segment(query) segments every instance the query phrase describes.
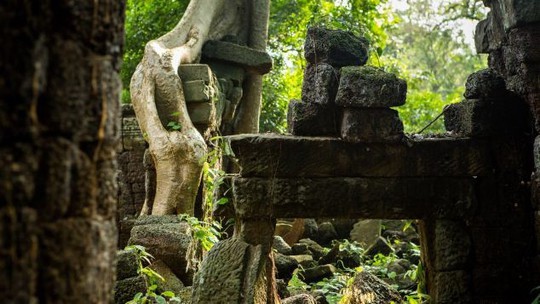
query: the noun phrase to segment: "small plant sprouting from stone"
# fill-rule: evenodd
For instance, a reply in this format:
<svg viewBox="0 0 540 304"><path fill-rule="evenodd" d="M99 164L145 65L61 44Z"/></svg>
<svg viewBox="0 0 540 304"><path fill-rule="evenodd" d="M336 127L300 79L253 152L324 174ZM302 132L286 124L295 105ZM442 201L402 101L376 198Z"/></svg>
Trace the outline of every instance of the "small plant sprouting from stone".
<svg viewBox="0 0 540 304"><path fill-rule="evenodd" d="M151 260L155 258L146 251L145 247L140 245L131 245L124 248L124 250L132 252L136 255L138 269L137 270L138 274L143 276L147 285L147 289L145 293L136 293L133 299L125 304L138 304L155 303L159 304L174 303L180 303L180 298L177 297L173 291L164 291L158 294L157 291L159 282L164 282L165 280L161 275L149 267L151 264ZM144 266L144 264L148 264L148 266Z"/></svg>
<svg viewBox="0 0 540 304"><path fill-rule="evenodd" d="M182 127L180 123L176 121L169 121L167 125L167 128L171 131L181 131ZM175 112L171 114L171 116L176 117L180 115L180 112Z"/></svg>
<svg viewBox="0 0 540 304"><path fill-rule="evenodd" d="M228 142L221 136L217 136L210 139L210 145L211 149L201 161L203 164L203 170L204 202L203 202L205 213L205 219L211 217L211 212L215 204L220 205L228 204L228 198L223 196L219 197L221 187L224 183L227 176L226 172L222 168L222 162L223 156L226 156L234 162L234 154ZM224 196L228 190L223 192Z"/></svg>
<svg viewBox="0 0 540 304"><path fill-rule="evenodd" d="M183 214L178 217L185 221L190 225L192 233L192 241L187 251L186 258L189 267L198 268L199 264L204 254L210 250L219 240L222 234L223 227L220 222L214 220L212 216L212 212L215 205L224 205L228 203L228 198L219 195L227 175L222 169L222 156L228 156L233 157L234 155L227 141L226 142L220 135L209 139L209 151L200 161L202 165L203 211L203 220ZM222 195L226 194L227 190Z"/></svg>
<svg viewBox="0 0 540 304"><path fill-rule="evenodd" d="M202 221L196 218L197 217L192 217L186 214L182 214L178 216L180 220L185 221L190 225L193 239L198 242L201 246L203 250L208 251L218 242L221 235L221 231L222 227L220 223L216 221L208 222Z"/></svg>

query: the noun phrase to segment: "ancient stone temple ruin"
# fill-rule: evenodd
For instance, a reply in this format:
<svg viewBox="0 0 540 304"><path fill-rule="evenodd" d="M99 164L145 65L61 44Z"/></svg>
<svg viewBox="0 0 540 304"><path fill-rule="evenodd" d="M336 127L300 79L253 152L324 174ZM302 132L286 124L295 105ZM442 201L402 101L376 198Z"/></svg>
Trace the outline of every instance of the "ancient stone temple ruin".
<svg viewBox="0 0 540 304"><path fill-rule="evenodd" d="M493 0L484 2L492 9L487 19L477 25L476 40L478 53L489 53L489 68L469 75L463 102L448 106L444 112L446 135L435 137L406 136L397 113L393 108L405 104L406 82L380 69L366 66L368 42L345 32L314 28L309 30L305 48L306 66L302 99L290 102L288 120L290 135L261 134L233 135L227 137L240 168L238 175L233 178L231 195L236 220L234 236L217 244L203 261L201 269L190 282L192 273L177 273L186 266L182 257L182 247L170 245L189 242L183 233L187 229L178 219L136 218L145 196L152 195L152 164L144 158L146 145L128 105L123 108L123 150L120 156L120 247L137 239L160 248L155 254L186 284L193 284L192 303L276 303L280 301L275 292L274 265L272 247L276 218L416 219L420 221L422 256L427 276L427 288L433 303L528 303L530 290L540 284L538 192L540 185L537 171L540 166L540 139L535 137L540 127L540 1ZM258 52L247 62L238 62L237 46L229 42L211 41L227 47L210 46L204 49L202 64L183 67L181 71L190 117L204 135L210 128L221 128L226 135L240 97L244 69L267 73L270 66ZM154 242L155 230L168 225L175 229L162 244Z"/></svg>

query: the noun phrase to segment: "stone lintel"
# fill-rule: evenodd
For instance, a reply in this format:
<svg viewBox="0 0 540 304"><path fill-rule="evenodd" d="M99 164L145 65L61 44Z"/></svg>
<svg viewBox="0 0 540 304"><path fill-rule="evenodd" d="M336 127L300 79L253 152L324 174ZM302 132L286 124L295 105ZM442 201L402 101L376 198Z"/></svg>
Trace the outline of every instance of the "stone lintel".
<svg viewBox="0 0 540 304"><path fill-rule="evenodd" d="M213 40L209 40L203 45L202 54L203 58L219 60L242 66L247 70L250 70L262 75L268 73L272 67L272 60L268 53L233 43Z"/></svg>
<svg viewBox="0 0 540 304"><path fill-rule="evenodd" d="M485 176L493 173L494 164L486 141L479 140L449 138L429 139L418 141L382 143L352 143L337 139L325 137L302 137L278 135L248 135L227 136L241 168L241 176L246 177L410 177L450 177Z"/></svg>
<svg viewBox="0 0 540 304"><path fill-rule="evenodd" d="M233 178L234 203L237 216L243 219L286 218L338 218L389 219L460 218L470 216L473 212L476 205L475 182L474 178L301 178L287 179L241 178Z"/></svg>

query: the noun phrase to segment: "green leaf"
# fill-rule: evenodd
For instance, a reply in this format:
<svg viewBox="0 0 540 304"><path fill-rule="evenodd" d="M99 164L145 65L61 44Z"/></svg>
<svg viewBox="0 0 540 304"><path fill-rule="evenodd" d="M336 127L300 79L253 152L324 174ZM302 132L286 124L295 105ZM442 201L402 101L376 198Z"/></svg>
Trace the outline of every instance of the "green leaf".
<svg viewBox="0 0 540 304"><path fill-rule="evenodd" d="M167 303L166 299L162 296L159 295L155 297L156 302L159 304L167 304Z"/></svg>
<svg viewBox="0 0 540 304"><path fill-rule="evenodd" d="M229 202L228 198L224 197L223 197L221 198L217 201L218 206L219 205L224 205L228 203Z"/></svg>
<svg viewBox="0 0 540 304"><path fill-rule="evenodd" d="M171 291L163 291L165 292L161 293L161 295L166 297L171 298L175 297L175 293Z"/></svg>

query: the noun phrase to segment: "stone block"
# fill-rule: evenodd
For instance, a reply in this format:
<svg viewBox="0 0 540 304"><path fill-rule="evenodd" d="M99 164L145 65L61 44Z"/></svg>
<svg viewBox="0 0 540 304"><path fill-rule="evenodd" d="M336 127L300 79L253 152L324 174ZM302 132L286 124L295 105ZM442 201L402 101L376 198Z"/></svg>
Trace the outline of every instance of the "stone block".
<svg viewBox="0 0 540 304"><path fill-rule="evenodd" d="M328 265L323 265L317 266L299 271L299 277L303 279L304 282L309 283L316 282L321 280L325 278L331 277L337 270L335 266L331 264L326 264Z"/></svg>
<svg viewBox="0 0 540 304"><path fill-rule="evenodd" d="M502 18L504 27L506 30L527 24L540 22L540 2L533 0L499 0L498 5L491 8L499 11Z"/></svg>
<svg viewBox="0 0 540 304"><path fill-rule="evenodd" d="M185 258L191 239L190 225L185 222L181 222L176 216L143 216L137 221L131 231L131 236L128 242L129 245L143 245L149 253L153 255L156 260L161 260L167 264L171 269L181 280L187 284L191 283L191 276L186 270L186 262Z"/></svg>
<svg viewBox="0 0 540 304"><path fill-rule="evenodd" d="M346 303L356 304L363 303L404 303L402 298L395 288L373 274L367 271L362 271L355 274L354 281L349 285L345 291L345 296L344 298Z"/></svg>
<svg viewBox="0 0 540 304"><path fill-rule="evenodd" d="M208 64L212 71L216 76L218 78L223 78L231 80L235 86L241 86L245 78L245 71L243 67L234 64L230 64L216 60L208 60L204 63Z"/></svg>
<svg viewBox="0 0 540 304"><path fill-rule="evenodd" d="M405 81L396 77L395 75L374 67L367 66L363 67L353 67L349 66L341 69L341 75L336 98L336 104L347 107L361 107L359 108L372 107L377 108L399 106L405 104L407 89L407 85Z"/></svg>
<svg viewBox="0 0 540 304"><path fill-rule="evenodd" d="M403 128L403 124L399 118L397 111L391 109L377 108L373 109L369 108L360 109L352 108L345 108L343 112L343 117L341 123L340 130L341 138L346 141L351 142L384 142L401 141L404 137Z"/></svg>
<svg viewBox="0 0 540 304"><path fill-rule="evenodd" d="M335 107L331 105L327 105L312 103L307 103L296 100L290 100L287 118L289 132L294 135L305 136L335 136L337 135Z"/></svg>
<svg viewBox="0 0 540 304"><path fill-rule="evenodd" d="M461 271L437 272L435 275L433 289L430 293L435 304L473 304L471 285L471 276L466 271L460 270Z"/></svg>
<svg viewBox="0 0 540 304"><path fill-rule="evenodd" d="M511 30L508 36L509 43L512 47L515 57L519 58L519 60L525 63L536 63L540 62L540 24L521 27ZM506 63L507 67L510 63ZM508 59L510 56L507 56Z"/></svg>
<svg viewBox="0 0 540 304"><path fill-rule="evenodd" d="M474 36L476 52L479 54L487 54L491 50L490 45L490 38L489 34L491 29L491 20L488 14L488 18L482 20L477 23Z"/></svg>
<svg viewBox="0 0 540 304"><path fill-rule="evenodd" d="M370 257L374 257L378 254L382 254L386 256L393 252L395 252L394 251L393 247L389 244L387 240L382 237L378 237L374 243L370 244L371 246L367 248L364 254L365 255Z"/></svg>
<svg viewBox="0 0 540 304"><path fill-rule="evenodd" d="M197 102L207 102L211 100L212 94L210 87L202 80L193 80L191 81L184 81L183 84L184 95L186 103Z"/></svg>
<svg viewBox="0 0 540 304"><path fill-rule="evenodd" d="M160 260L157 260L152 262L152 263L149 267L156 272L161 275L164 279L164 281L158 280L157 284L158 286L158 292L169 291L173 291L176 295L183 290L184 286L183 282L175 275L167 264Z"/></svg>
<svg viewBox="0 0 540 304"><path fill-rule="evenodd" d="M540 170L540 135L537 135L534 142L534 150L533 148L534 154L534 160L535 168L538 170Z"/></svg>
<svg viewBox="0 0 540 304"><path fill-rule="evenodd" d="M276 178L271 179L261 178L233 178L234 204L237 216L244 219L261 218L272 216L276 218L299 218L303 217L322 218L405 219L421 219L430 217L434 219L449 218L470 217L476 209L478 203L474 194L476 182L473 178L360 178L292 178L288 179Z"/></svg>
<svg viewBox="0 0 540 304"><path fill-rule="evenodd" d="M192 123L197 124L211 124L217 120L217 110L213 103L206 102L202 103L192 103L187 105L189 115Z"/></svg>
<svg viewBox="0 0 540 304"><path fill-rule="evenodd" d="M434 247L435 271L442 271L459 270L467 268L471 261L472 253L472 247L471 240L464 223L447 220L438 220L435 224L435 240Z"/></svg>
<svg viewBox="0 0 540 304"><path fill-rule="evenodd" d="M314 64L308 63L304 73L304 77L302 89L302 101L307 103L334 104L337 91L337 87L339 82L339 71L328 64L324 63L320 63Z"/></svg>
<svg viewBox="0 0 540 304"><path fill-rule="evenodd" d="M506 86L504 79L497 72L493 70L488 68L483 70L478 71L469 75L466 82L465 89L464 97L468 99L483 99L490 98L494 99L503 98L507 95Z"/></svg>
<svg viewBox="0 0 540 304"><path fill-rule="evenodd" d="M509 98L505 100L484 99L480 100L464 100L463 102L449 105L445 107L444 114L444 122L446 130L456 133L463 136L478 137L521 135L530 133L531 129L528 110L526 105L521 99Z"/></svg>
<svg viewBox="0 0 540 304"><path fill-rule="evenodd" d="M433 177L442 177L485 176L492 175L494 169L506 164L495 160L487 140L460 138L442 138L416 141L381 143L350 143L339 139L316 137L301 137L271 134L227 136L227 138L241 168L241 176L246 177L286 177L290 178L307 177L331 177L339 176L360 177L364 176L379 177L418 176ZM516 145L507 139L497 144L501 146L504 142L511 147Z"/></svg>
<svg viewBox="0 0 540 304"><path fill-rule="evenodd" d="M136 118L134 117L126 117L122 119L122 145L124 150L129 150L142 149L146 146L146 142L141 131Z"/></svg>
<svg viewBox="0 0 540 304"><path fill-rule="evenodd" d="M144 294L146 292L147 288L146 282L143 276L139 276L116 281L114 289L114 301L116 304L127 303L128 301L132 300L135 295L140 292Z"/></svg>
<svg viewBox="0 0 540 304"><path fill-rule="evenodd" d="M135 115L135 113L132 104L122 104L121 107L121 112L122 118L129 117L134 117Z"/></svg>
<svg viewBox="0 0 540 304"><path fill-rule="evenodd" d="M313 27L308 29L306 40L304 47L305 57L309 63L318 63L322 62L327 63L335 67L352 66L364 65L367 61L368 55L369 42L363 37L357 37L350 32L339 30L331 30L319 27Z"/></svg>
<svg viewBox="0 0 540 304"><path fill-rule="evenodd" d="M314 260L312 255L308 254L303 254L305 255L291 255L290 257L294 259L297 263L303 267L310 267L316 263Z"/></svg>
<svg viewBox="0 0 540 304"><path fill-rule="evenodd" d="M284 279L290 279L294 270L298 267L298 262L293 258L289 256L279 253L275 253L274 256L274 260L277 272L277 278Z"/></svg>
<svg viewBox="0 0 540 304"><path fill-rule="evenodd" d="M209 66L205 64L181 64L178 69L178 74L182 81L184 82L196 80L201 80L208 84L213 78L212 72Z"/></svg>
<svg viewBox="0 0 540 304"><path fill-rule="evenodd" d="M292 248L285 242L281 236L275 234L272 246L273 250L274 249L279 253L286 255L290 255L292 252Z"/></svg>
<svg viewBox="0 0 540 304"><path fill-rule="evenodd" d="M312 295L305 293L301 293L303 294L297 294L283 299L282 304L314 304L319 303Z"/></svg>
<svg viewBox="0 0 540 304"><path fill-rule="evenodd" d="M116 264L117 266L117 280L121 280L126 279L132 277L136 277L138 274L138 262L137 257L135 252L126 250L121 250L117 252L116 258L117 262Z"/></svg>
<svg viewBox="0 0 540 304"><path fill-rule="evenodd" d="M268 73L272 67L272 60L268 53L233 43L223 41L209 40L204 45L202 49L202 55L203 59L211 59L224 61L244 67L244 69L252 71L262 75Z"/></svg>
<svg viewBox="0 0 540 304"><path fill-rule="evenodd" d="M379 219L371 220L360 220L354 224L353 228L350 232L350 237L351 241L358 242L362 247L366 248L375 242L381 235L381 220Z"/></svg>
<svg viewBox="0 0 540 304"><path fill-rule="evenodd" d="M317 237L315 239L318 243L324 246L329 246L333 240L338 239L339 237L337 233L335 228L331 222L324 222L320 224L319 224Z"/></svg>

